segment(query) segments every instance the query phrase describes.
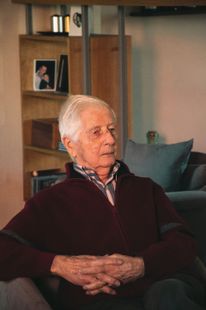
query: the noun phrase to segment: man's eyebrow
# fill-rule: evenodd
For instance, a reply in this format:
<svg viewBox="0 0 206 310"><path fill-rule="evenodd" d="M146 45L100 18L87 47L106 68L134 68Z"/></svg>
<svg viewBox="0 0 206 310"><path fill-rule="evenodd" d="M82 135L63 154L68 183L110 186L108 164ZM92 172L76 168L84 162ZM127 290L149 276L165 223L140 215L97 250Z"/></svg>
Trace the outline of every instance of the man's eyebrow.
<svg viewBox="0 0 206 310"><path fill-rule="evenodd" d="M101 126L95 126L90 128L86 131L90 131L101 128Z"/></svg>
<svg viewBox="0 0 206 310"><path fill-rule="evenodd" d="M106 127L104 126L97 125L97 126L92 127L87 130L88 132L93 130L98 129L102 127ZM114 122L107 124L106 128L107 127L112 126L115 126L115 123Z"/></svg>

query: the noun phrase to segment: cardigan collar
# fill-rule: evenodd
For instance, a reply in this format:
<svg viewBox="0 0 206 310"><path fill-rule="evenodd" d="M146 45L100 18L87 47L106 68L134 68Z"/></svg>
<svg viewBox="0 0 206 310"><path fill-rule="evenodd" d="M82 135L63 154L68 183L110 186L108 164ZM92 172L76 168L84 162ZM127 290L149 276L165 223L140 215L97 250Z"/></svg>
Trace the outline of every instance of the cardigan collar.
<svg viewBox="0 0 206 310"><path fill-rule="evenodd" d="M73 166L73 162L68 162L70 163L66 163L65 167L66 169L66 173L68 178L78 178L85 179L85 177L76 171ZM119 160L116 161L120 164L120 165L119 169L117 173L117 177L119 177L121 175L130 173L129 169L126 164Z"/></svg>

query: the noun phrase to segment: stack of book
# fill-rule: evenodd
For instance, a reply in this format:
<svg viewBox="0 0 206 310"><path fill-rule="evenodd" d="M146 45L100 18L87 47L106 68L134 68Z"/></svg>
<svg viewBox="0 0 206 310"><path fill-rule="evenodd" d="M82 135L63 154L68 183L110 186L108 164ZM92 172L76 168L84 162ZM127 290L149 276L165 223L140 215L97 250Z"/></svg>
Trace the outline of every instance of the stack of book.
<svg viewBox="0 0 206 310"><path fill-rule="evenodd" d="M52 186L62 181L66 176L66 174L57 170L46 170L42 171L33 171L32 176L31 182L32 188L32 195L36 194L38 192L44 189Z"/></svg>
<svg viewBox="0 0 206 310"><path fill-rule="evenodd" d="M58 150L63 152L67 152L67 151L64 145L60 140L58 143Z"/></svg>

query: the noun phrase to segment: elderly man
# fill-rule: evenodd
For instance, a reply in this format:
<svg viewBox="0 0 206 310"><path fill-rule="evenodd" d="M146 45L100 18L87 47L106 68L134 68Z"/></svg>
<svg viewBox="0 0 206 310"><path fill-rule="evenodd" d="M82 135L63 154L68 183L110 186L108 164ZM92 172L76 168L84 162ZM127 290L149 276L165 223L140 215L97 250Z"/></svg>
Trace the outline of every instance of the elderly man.
<svg viewBox="0 0 206 310"><path fill-rule="evenodd" d="M130 173L126 165L116 159L116 119L114 113L106 103L94 97L78 95L69 97L60 114L59 125L62 140L73 161L66 165L67 177L64 181L40 192L28 201L24 209L10 221L2 232L0 240L0 280L8 280L19 277L39 277L54 274L61 278L58 294L58 309L115 309L178 310L199 310L203 309L204 295L201 282L193 273L192 266L196 256L196 245L182 219L178 216L161 188L150 179L136 176Z"/></svg>

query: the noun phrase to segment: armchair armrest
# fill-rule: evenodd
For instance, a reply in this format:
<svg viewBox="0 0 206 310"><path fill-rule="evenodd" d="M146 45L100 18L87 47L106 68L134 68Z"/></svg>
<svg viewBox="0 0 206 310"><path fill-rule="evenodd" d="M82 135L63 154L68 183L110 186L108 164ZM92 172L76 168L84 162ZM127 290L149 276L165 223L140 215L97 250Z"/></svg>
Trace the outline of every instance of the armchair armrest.
<svg viewBox="0 0 206 310"><path fill-rule="evenodd" d="M195 190L197 191L185 191L173 192L167 193L167 195L171 201L174 207L183 219L185 219L197 240L198 248L198 254L206 266L206 224L205 226L206 220L206 191L201 191Z"/></svg>
<svg viewBox="0 0 206 310"><path fill-rule="evenodd" d="M7 282L0 281L0 293L1 309L27 309L34 310L38 309L47 310L52 310L52 309L43 296L31 279L27 278L18 278L11 281L5 281Z"/></svg>
<svg viewBox="0 0 206 310"><path fill-rule="evenodd" d="M203 188L206 184L206 164L189 164L183 175L182 180L182 190L195 190Z"/></svg>

